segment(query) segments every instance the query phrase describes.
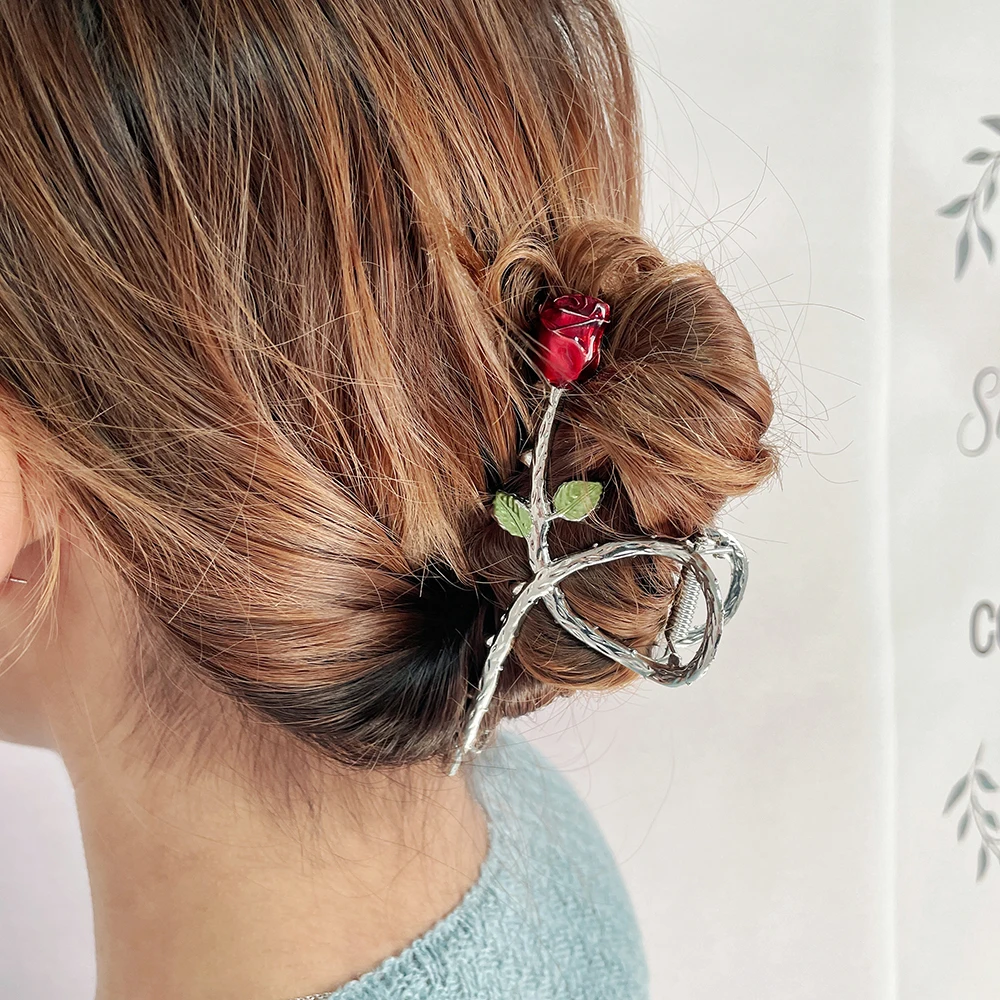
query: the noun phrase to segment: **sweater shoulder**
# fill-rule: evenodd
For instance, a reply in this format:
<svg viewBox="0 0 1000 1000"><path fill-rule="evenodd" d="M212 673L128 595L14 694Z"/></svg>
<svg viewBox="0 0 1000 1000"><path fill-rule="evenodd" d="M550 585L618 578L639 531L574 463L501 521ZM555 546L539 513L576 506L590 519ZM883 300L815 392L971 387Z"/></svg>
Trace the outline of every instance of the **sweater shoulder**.
<svg viewBox="0 0 1000 1000"><path fill-rule="evenodd" d="M510 1000L648 1000L648 975L643 947L633 908L616 861L595 819L566 776L523 736L501 729L496 741L469 762L471 786L489 818L490 846L478 878L458 906L402 952L329 995L328 1000Z"/></svg>

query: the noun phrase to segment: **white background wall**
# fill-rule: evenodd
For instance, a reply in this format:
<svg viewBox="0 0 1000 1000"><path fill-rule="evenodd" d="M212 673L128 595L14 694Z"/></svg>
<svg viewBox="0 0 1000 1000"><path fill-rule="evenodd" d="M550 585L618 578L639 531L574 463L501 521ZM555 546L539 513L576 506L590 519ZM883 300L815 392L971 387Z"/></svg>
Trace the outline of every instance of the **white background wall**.
<svg viewBox="0 0 1000 1000"><path fill-rule="evenodd" d="M1000 604L993 511L1000 440L975 459L959 453L955 434L963 415L978 414L971 387L977 371L1000 362L995 346L995 272L977 245L962 281L954 278L955 241L962 223L934 211L973 187L985 167L961 162L972 148L1000 146L977 118L1000 113L1000 12L974 0L941 5L912 0L890 11L888 0L778 0L750 5L724 0L688 4L630 0L625 6L642 76L649 138L648 221L668 249L709 263L753 330L779 400L775 437L787 455L781 484L734 507L723 523L743 540L751 559L750 589L709 670L692 686L674 690L643 683L625 694L561 705L519 725L570 776L596 815L619 858L646 936L655 1000L824 1000L985 996L1000 899L996 870L975 881L979 830L956 845L954 829L968 794L942 819L945 798L984 742L982 765L1000 782L1000 750L994 729L1000 651L981 657L970 649L969 618L978 600ZM90 1000L93 974L87 884L69 785L56 757L46 752L0 745L0 997ZM982 438L982 419L968 426L969 440Z"/></svg>
<svg viewBox="0 0 1000 1000"><path fill-rule="evenodd" d="M747 596L707 673L688 688L666 689L650 684L597 709L558 709L544 721L542 747L574 777L619 856L645 931L656 1000L839 1000L892 997L892 674L888 597L886 445L888 346L888 216L891 74L887 5L866 0L773 1L764 5L707 0L699 4L633 3L633 37L643 66L651 143L650 216L668 244L719 269L725 286L741 309L775 382L781 411L777 429L789 456L780 486L739 505L723 523L746 543L752 566Z"/></svg>
<svg viewBox="0 0 1000 1000"><path fill-rule="evenodd" d="M1000 679L995 608L1000 601L1000 532L996 531L1000 464L994 372L1000 363L998 265L989 262L973 228L968 266L956 281L956 247L966 216L942 217L936 210L973 191L995 169L1000 133L979 120L1000 114L1000 7L968 0L959 0L945 8L928 3L901 5L896 17L896 108L894 116L893 227L893 311L891 465L899 758L898 855L899 994L907 1000L996 996L997 927L1000 908L1000 831L988 825L1000 796L974 783L978 812L960 843L955 832L971 796L965 790L945 818L941 814L951 788L970 770L982 743L981 767L993 784L1000 784L1000 742L997 731ZM991 240L1000 245L1000 205L976 200L977 211ZM988 866L981 881L976 880L980 846L987 852ZM983 149L985 162L964 162L968 153Z"/></svg>

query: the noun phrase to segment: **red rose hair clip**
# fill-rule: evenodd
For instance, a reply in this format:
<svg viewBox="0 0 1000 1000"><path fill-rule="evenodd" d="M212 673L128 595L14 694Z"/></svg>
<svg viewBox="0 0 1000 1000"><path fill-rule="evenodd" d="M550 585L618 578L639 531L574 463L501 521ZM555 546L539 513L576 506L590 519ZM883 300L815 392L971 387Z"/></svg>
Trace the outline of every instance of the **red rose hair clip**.
<svg viewBox="0 0 1000 1000"><path fill-rule="evenodd" d="M533 577L515 586L515 601L501 619L498 632L486 639L488 653L477 692L449 774L455 774L467 753L474 752L481 723L495 691L501 668L511 649L519 626L535 602L542 599L556 622L579 641L645 677L670 686L692 682L714 657L724 622L734 614L742 598L748 577L748 561L739 541L720 529L706 528L683 540L642 536L609 542L553 559L548 551L547 536L550 524L557 519L582 520L598 506L603 490L602 483L575 479L560 484L550 501L545 488L545 470L556 409L565 389L598 368L602 336L610 318L610 306L602 300L584 294L568 294L547 300L538 312L539 369L549 387L548 403L538 428L534 446L519 457L532 470L531 495L527 501L502 490L493 497L493 516L507 532L526 539ZM671 610L648 654L624 646L578 616L571 609L559 586L562 580L583 568L640 555L666 556L681 564L680 581ZM730 562L729 588L724 600L707 556L723 556ZM700 591L704 595L706 608L705 624L691 628ZM698 643L692 659L683 664L677 648Z"/></svg>
<svg viewBox="0 0 1000 1000"><path fill-rule="evenodd" d="M570 294L546 302L539 311L538 321L540 326L539 343L541 355L540 367L544 378L553 386L564 388L596 369L599 363L600 344L610 313L610 308L607 303L589 296Z"/></svg>

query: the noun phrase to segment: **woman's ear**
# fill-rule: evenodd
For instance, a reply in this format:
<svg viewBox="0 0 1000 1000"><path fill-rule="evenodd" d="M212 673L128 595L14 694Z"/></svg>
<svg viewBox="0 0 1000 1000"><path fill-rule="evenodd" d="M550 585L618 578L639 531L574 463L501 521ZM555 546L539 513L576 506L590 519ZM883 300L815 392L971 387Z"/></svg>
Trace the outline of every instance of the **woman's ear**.
<svg viewBox="0 0 1000 1000"><path fill-rule="evenodd" d="M28 517L25 507L21 467L12 440L0 431L0 582L5 581L11 575L16 557L24 546L31 540Z"/></svg>

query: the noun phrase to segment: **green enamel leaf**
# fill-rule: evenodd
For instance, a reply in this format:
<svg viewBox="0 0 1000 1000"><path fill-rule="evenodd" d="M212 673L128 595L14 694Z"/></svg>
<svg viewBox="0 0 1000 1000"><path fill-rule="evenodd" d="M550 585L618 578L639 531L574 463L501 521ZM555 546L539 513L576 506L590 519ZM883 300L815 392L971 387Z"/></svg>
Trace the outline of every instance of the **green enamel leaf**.
<svg viewBox="0 0 1000 1000"><path fill-rule="evenodd" d="M493 505L493 510L497 520L504 529L513 535L521 537L528 537L531 531L532 524L529 509L523 502L513 495L501 491L496 494Z"/></svg>
<svg viewBox="0 0 1000 1000"><path fill-rule="evenodd" d="M577 521L586 517L598 505L603 489L601 482L581 481L568 481L561 484L556 491L553 500L553 508L555 513L562 518Z"/></svg>

